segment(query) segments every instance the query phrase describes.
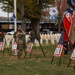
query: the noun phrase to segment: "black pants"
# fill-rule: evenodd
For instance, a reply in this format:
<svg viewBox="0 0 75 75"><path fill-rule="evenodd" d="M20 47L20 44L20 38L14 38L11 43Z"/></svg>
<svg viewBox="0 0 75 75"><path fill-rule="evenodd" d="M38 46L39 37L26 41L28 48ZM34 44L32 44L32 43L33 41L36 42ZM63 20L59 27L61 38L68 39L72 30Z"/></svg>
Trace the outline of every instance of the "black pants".
<svg viewBox="0 0 75 75"><path fill-rule="evenodd" d="M64 45L63 46L65 47L64 54L68 54L68 42L67 41L63 43Z"/></svg>

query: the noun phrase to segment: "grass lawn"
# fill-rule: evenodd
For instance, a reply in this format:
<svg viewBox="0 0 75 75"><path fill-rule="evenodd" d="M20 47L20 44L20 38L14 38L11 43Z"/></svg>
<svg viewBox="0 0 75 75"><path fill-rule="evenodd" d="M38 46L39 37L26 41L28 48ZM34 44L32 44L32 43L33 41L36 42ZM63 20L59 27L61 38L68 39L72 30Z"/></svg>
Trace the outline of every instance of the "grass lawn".
<svg viewBox="0 0 75 75"><path fill-rule="evenodd" d="M44 50L46 57L44 57L40 47L38 47L34 46L33 49L31 60L29 57L29 52L26 57L26 58L19 60L18 61L17 56L10 56L10 58L8 54L6 50L4 56L2 56L2 52L0 52L0 75L75 75L75 70L73 69L75 64L75 61L72 61L68 69L67 67L71 54L71 52L70 52L66 55L63 54L61 61L61 65L59 66L58 62L59 64L59 58L57 57L55 57L53 62L51 65L51 60L55 49L56 47L56 45L49 44L47 45L43 44L42 46Z"/></svg>

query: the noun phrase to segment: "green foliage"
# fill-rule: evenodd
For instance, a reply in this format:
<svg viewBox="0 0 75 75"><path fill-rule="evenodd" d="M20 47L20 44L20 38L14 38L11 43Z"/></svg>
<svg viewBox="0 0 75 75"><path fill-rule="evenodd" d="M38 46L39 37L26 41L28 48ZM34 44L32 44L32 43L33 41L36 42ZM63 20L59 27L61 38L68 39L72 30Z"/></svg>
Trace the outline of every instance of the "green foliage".
<svg viewBox="0 0 75 75"><path fill-rule="evenodd" d="M42 12L42 8L46 6L44 5L50 4L54 2L54 0L24 0L24 9L25 11L23 12L27 13L30 19L33 18L35 18L40 19ZM7 11L8 10L8 6L7 8L8 4L9 4L9 12L13 11L14 7L14 0L1 0L0 2L1 2L5 5L7 5L7 6L4 6L2 7L4 11ZM17 10L18 18L20 18L20 12L21 14L20 9L20 3L19 2L21 1L17 0Z"/></svg>
<svg viewBox="0 0 75 75"><path fill-rule="evenodd" d="M47 6L46 5L46 4L50 4L50 3L54 1L52 0L40 0L38 1L40 2L36 2L39 0L36 1L37 0L25 0L25 12L28 13L30 19L31 18L35 18L39 19L41 16L43 7Z"/></svg>
<svg viewBox="0 0 75 75"><path fill-rule="evenodd" d="M0 2L1 2L3 6L1 7L3 11L8 12L13 12L12 8L13 10L13 0L9 1L11 0L1 0Z"/></svg>

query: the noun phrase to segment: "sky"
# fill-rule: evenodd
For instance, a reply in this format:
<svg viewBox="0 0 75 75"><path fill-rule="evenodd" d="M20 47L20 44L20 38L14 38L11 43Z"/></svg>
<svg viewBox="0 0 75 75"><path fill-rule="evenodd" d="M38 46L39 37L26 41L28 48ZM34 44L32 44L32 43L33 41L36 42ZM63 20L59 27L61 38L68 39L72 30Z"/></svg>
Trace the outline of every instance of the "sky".
<svg viewBox="0 0 75 75"><path fill-rule="evenodd" d="M2 10L1 8L3 4L1 2L0 5L0 17L8 17L8 13L3 11ZM14 13L9 13L9 17L11 17L13 14Z"/></svg>
<svg viewBox="0 0 75 75"><path fill-rule="evenodd" d="M3 11L0 9L0 17L8 17L8 13ZM9 17L11 17L13 14L14 13L9 13Z"/></svg>
<svg viewBox="0 0 75 75"><path fill-rule="evenodd" d="M57 8L55 7L51 7L50 10L49 14L52 16L56 14L58 14ZM3 11L0 9L0 17L8 17L8 13ZM9 17L12 17L13 15L13 13L9 13Z"/></svg>

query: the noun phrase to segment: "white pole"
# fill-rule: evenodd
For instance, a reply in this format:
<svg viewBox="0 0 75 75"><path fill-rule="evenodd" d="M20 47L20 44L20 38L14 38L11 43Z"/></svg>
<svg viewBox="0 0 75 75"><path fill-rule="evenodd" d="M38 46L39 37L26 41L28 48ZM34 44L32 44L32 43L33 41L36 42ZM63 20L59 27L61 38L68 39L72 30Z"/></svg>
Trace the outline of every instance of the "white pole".
<svg viewBox="0 0 75 75"><path fill-rule="evenodd" d="M16 8L16 0L14 0L14 14L16 17L14 20L14 30L16 33L17 29L17 19Z"/></svg>
<svg viewBox="0 0 75 75"><path fill-rule="evenodd" d="M18 31L17 30L17 20L16 9L16 0L14 0L14 14L16 17L14 20L14 32ZM13 55L17 55L17 50L15 50L15 54Z"/></svg>

